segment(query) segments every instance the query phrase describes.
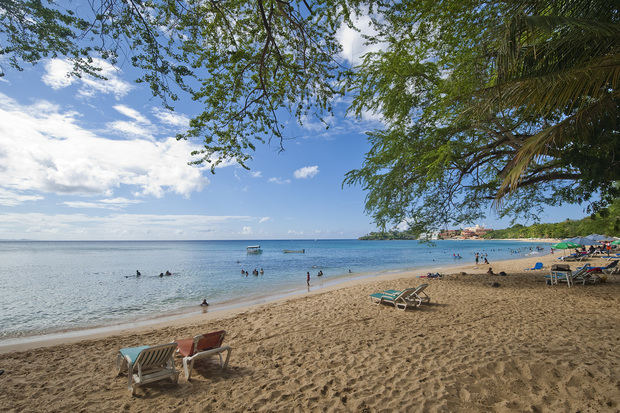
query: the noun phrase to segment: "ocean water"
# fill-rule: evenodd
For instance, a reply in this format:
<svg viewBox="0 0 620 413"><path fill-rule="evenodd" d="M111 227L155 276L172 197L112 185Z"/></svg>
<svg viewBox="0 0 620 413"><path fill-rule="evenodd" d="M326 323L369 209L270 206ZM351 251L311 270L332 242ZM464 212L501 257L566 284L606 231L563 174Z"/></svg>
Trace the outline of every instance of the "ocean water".
<svg viewBox="0 0 620 413"><path fill-rule="evenodd" d="M432 266L436 268L463 263L474 263L474 252L486 253L491 263L495 260L515 258L536 252L536 244L510 241L438 241L432 245L411 241L307 240L272 241L204 241L52 242L8 241L0 242L0 339L105 325L182 312L195 307L205 298L215 307L306 290L306 271L312 273L311 289L354 277L370 276L390 271ZM260 244L263 254L246 254L246 246ZM284 254L283 249L294 250L306 249L304 254ZM251 271L264 268L264 275L253 276ZM158 277L161 272L172 271L172 276ZM249 276L241 276L242 269L250 272ZM460 254L464 259L453 259L455 253ZM324 277L315 277L319 270L323 271ZM142 277L135 277L136 270L140 270Z"/></svg>

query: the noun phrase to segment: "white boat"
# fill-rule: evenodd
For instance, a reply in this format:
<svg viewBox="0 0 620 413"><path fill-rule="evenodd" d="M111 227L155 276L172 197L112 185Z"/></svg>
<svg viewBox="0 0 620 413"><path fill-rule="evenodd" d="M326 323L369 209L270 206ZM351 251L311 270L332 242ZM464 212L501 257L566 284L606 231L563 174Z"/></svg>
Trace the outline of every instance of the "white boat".
<svg viewBox="0 0 620 413"><path fill-rule="evenodd" d="M255 245L257 246L248 246L246 249L248 254L258 254L262 253L262 249L260 249L260 245Z"/></svg>

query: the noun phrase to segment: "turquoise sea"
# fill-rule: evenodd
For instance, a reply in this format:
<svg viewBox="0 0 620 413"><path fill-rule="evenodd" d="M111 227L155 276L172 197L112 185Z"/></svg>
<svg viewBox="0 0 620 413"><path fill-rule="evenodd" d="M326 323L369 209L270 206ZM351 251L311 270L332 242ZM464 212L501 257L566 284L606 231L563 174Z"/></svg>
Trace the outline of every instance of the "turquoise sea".
<svg viewBox="0 0 620 413"><path fill-rule="evenodd" d="M209 300L211 310L241 303L267 299L296 292L306 291L306 271L311 273L311 290L354 277L371 276L395 270L432 267L438 270L443 266L474 262L474 252L486 253L490 262L538 253L534 243L510 241L438 241L433 244L422 244L416 241L302 240L243 241L160 241L58 242L0 241L0 339L121 323L196 309L203 298ZM246 246L261 244L262 254L246 254ZM305 254L284 254L284 250L305 250ZM263 268L265 274L253 277L252 270ZM174 275L161 277L159 273L169 271ZM250 272L249 276L240 275L242 269ZM456 260L452 254L459 254L464 258ZM319 270L325 275L320 278L316 276ZM136 278L136 269L143 275Z"/></svg>

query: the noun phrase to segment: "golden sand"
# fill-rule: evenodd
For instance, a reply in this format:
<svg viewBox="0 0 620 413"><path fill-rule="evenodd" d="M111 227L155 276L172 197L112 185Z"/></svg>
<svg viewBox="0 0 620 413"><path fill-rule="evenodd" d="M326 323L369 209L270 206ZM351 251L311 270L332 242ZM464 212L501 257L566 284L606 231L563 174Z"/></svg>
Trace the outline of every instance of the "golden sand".
<svg viewBox="0 0 620 413"><path fill-rule="evenodd" d="M487 266L463 266L441 280L425 280L416 278L422 271L377 279L360 280L330 290L249 308L236 313L175 322L167 325L24 351L0 354L0 367L6 371L0 378L0 411L266 411L397 411L401 412L508 411L589 412L618 411L620 400L620 276L609 276L607 283L593 286L546 286L542 276L549 271L522 271L537 261L551 262L555 257L536 258L492 263L494 272L507 271L508 277L486 276ZM181 375L178 386L166 381L141 387L134 398L127 389L127 377L115 377L114 360L120 347L158 344L219 329L228 330L225 343L233 347L229 368L223 372L215 362L198 363L190 383ZM389 288L400 289L428 282L432 303L408 312L370 303L369 294ZM469 275L455 275L464 270Z"/></svg>

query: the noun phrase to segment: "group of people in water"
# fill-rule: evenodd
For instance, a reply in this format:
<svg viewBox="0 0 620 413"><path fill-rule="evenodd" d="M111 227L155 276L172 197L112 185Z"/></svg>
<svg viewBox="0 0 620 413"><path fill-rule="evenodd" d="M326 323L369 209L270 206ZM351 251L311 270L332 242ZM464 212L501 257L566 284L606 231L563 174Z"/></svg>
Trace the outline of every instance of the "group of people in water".
<svg viewBox="0 0 620 413"><path fill-rule="evenodd" d="M489 264L488 258L488 254L484 253L484 254L477 252L475 254L475 263L478 264L482 258L484 260L484 264Z"/></svg>
<svg viewBox="0 0 620 413"><path fill-rule="evenodd" d="M307 285L310 286L310 272L307 272ZM319 270L317 274L317 277L322 277L324 275L322 271L323 270ZM351 270L348 271L351 272Z"/></svg>
<svg viewBox="0 0 620 413"><path fill-rule="evenodd" d="M253 275L258 276L259 274L262 275L264 274L264 272L263 268L260 268L260 271L255 268L252 272ZM241 271L241 275L245 275L247 277L249 274L247 270L246 272L243 268Z"/></svg>
<svg viewBox="0 0 620 413"><path fill-rule="evenodd" d="M158 275L160 276L158 277L171 276L174 274L167 270L164 274L164 272L162 272ZM142 275L140 271L138 270L136 270L136 277L140 277ZM124 276L127 278L132 277L130 276Z"/></svg>

